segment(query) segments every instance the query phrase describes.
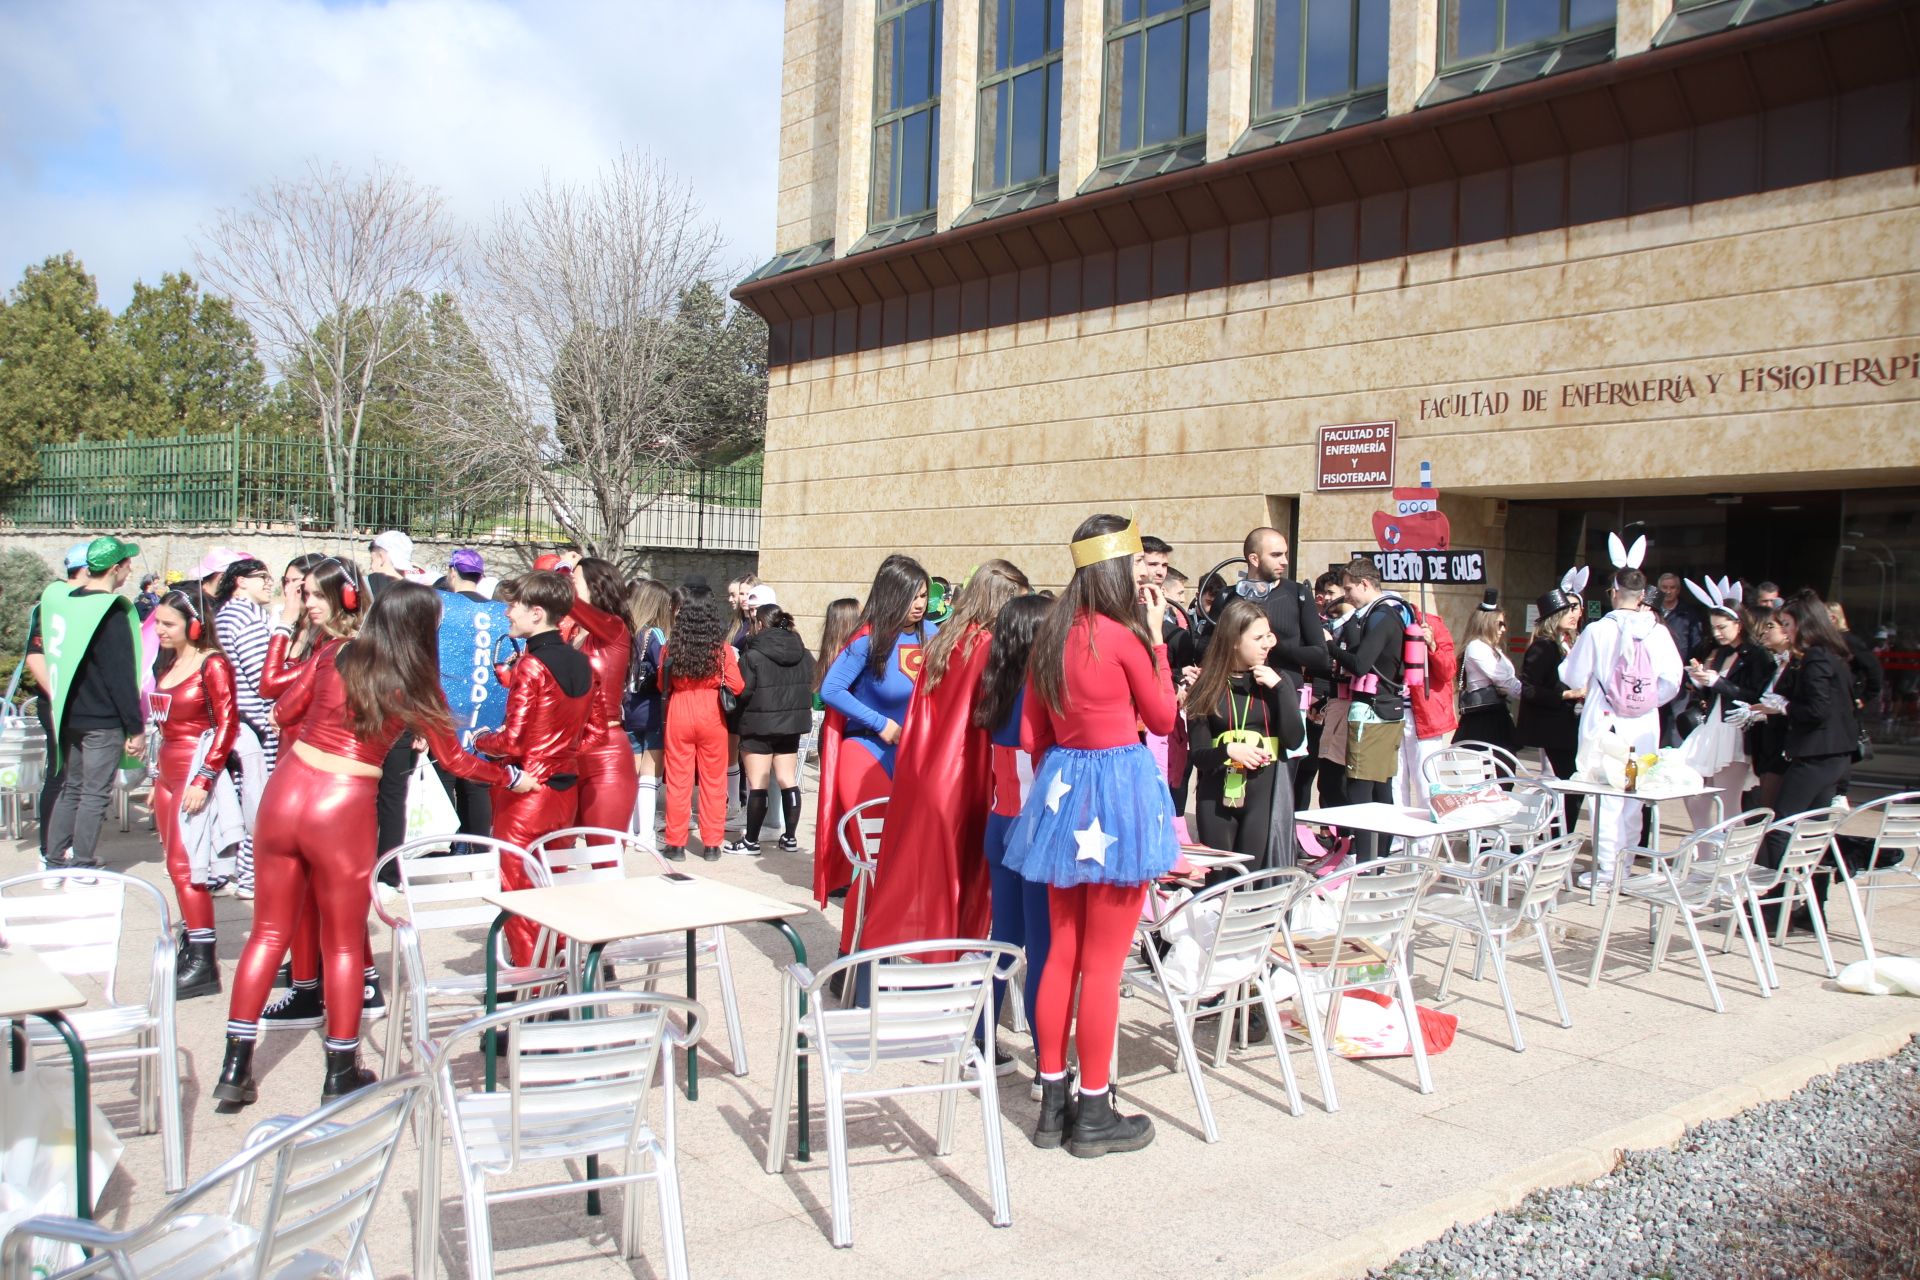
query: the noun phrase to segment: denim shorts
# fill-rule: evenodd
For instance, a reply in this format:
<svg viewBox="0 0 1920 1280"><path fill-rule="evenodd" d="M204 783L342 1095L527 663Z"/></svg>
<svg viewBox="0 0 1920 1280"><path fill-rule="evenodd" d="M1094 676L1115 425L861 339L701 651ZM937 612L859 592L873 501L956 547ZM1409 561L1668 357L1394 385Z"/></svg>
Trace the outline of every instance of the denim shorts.
<svg viewBox="0 0 1920 1280"><path fill-rule="evenodd" d="M632 749L636 754L645 751L658 751L664 749L664 727L649 730L645 735L636 735L630 729L625 732Z"/></svg>

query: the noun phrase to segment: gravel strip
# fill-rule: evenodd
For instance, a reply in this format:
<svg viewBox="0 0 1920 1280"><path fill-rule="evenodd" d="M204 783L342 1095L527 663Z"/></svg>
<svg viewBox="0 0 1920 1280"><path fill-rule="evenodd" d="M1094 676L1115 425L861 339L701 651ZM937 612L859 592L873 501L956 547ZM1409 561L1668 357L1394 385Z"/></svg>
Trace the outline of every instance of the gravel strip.
<svg viewBox="0 0 1920 1280"><path fill-rule="evenodd" d="M1788 1098L1691 1129L1674 1148L1627 1152L1615 1171L1588 1184L1536 1191L1514 1209L1458 1227L1369 1275L1371 1279L1514 1277L1643 1280L1650 1277L1751 1276L1758 1280L1809 1275L1806 1259L1832 1239L1798 1210L1824 1192L1864 1190L1870 1176L1904 1160L1911 1164L1920 1141L1920 1037L1889 1058L1852 1065L1814 1080Z"/></svg>

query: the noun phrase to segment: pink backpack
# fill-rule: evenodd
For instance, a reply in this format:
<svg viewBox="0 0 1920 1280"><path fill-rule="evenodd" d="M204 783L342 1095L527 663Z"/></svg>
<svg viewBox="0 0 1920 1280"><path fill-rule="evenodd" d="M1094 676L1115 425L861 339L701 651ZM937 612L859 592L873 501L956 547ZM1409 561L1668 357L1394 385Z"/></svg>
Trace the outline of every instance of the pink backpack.
<svg viewBox="0 0 1920 1280"><path fill-rule="evenodd" d="M1652 660L1644 640L1632 634L1624 624L1619 624L1622 643L1617 653L1612 671L1608 674L1603 689L1607 701L1620 716L1634 719L1654 711L1657 706Z"/></svg>

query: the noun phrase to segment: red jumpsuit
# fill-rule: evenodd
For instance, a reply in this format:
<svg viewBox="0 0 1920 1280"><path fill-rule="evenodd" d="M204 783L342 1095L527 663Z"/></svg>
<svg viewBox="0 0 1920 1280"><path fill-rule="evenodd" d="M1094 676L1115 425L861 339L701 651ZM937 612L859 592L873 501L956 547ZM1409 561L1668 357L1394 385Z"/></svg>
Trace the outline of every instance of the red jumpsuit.
<svg viewBox="0 0 1920 1280"><path fill-rule="evenodd" d="M189 858L180 835L180 793L189 785L192 762L202 735L211 729L214 735L202 770L217 775L227 762L239 725L233 668L224 654L208 653L197 671L176 684L156 688L150 697L153 718L161 731L158 771L153 789L152 809L184 922L190 931L211 931L215 927L211 898L204 885L192 884Z"/></svg>
<svg viewBox="0 0 1920 1280"><path fill-rule="evenodd" d="M665 843L676 849L687 845L696 774L700 793L699 822L701 843L706 850L718 850L724 840L727 806L726 789L728 729L720 708L718 690L722 684L737 696L745 686L733 648L723 642L719 647L720 668L714 674L698 680L682 679L668 667L670 685L667 691L665 743L666 814Z"/></svg>
<svg viewBox="0 0 1920 1280"><path fill-rule="evenodd" d="M512 792L505 778L493 785L492 836L524 849L538 839L575 823L581 737L593 702L593 671L586 657L566 644L556 629L529 638L525 653L511 669L497 671L510 690L502 729L476 736L473 750L513 766L542 785L527 793ZM510 919L505 930L512 964L530 964L539 927L517 916ZM517 856L501 856L501 879L508 890L531 887Z"/></svg>
<svg viewBox="0 0 1920 1280"><path fill-rule="evenodd" d="M258 1023L278 967L287 953L309 898L318 903L318 931L324 954L323 991L329 1041L345 1042L358 1039L363 1000L372 869L377 859L376 796L380 778L336 774L312 765L290 746L282 753L262 801L255 833L256 889L254 926L236 971L229 1017L236 1023ZM376 735L363 739L351 731L344 685L335 667L339 645L320 651L278 703L283 722L300 721L299 741L314 749L378 767L405 726L391 718ZM507 769L464 752L450 730L426 734L433 759L459 776L498 786L508 779Z"/></svg>
<svg viewBox="0 0 1920 1280"><path fill-rule="evenodd" d="M308 686L319 670L319 658L335 653L346 641L327 634L297 662L288 660L292 634L279 625L271 633L259 685L262 698L274 703L274 714L282 749L289 750L296 739L305 708L310 705L311 690ZM291 951L292 979L306 985L320 978L320 943L319 910L311 882L307 886L306 901L295 922ZM364 942L365 969L375 967L370 937Z"/></svg>
<svg viewBox="0 0 1920 1280"><path fill-rule="evenodd" d="M587 658L593 671L594 695L579 755L578 825L625 831L630 826L638 784L633 750L626 736L621 710L632 656L633 637L624 620L583 601L576 601L563 624L563 633L580 637L578 648Z"/></svg>

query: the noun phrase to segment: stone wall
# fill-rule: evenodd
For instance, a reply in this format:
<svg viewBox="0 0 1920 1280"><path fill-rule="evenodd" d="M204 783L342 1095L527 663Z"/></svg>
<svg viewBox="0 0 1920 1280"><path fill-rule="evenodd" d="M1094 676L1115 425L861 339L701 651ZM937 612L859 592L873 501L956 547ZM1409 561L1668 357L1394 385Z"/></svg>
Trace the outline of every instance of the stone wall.
<svg viewBox="0 0 1920 1280"><path fill-rule="evenodd" d="M776 368L771 377L761 568L810 619L835 595L861 595L880 557L895 549L920 556L932 572L957 577L986 556L1006 554L1044 584L1068 577L1067 537L1091 511L1123 511L1177 546L1174 563L1192 575L1236 551L1247 528L1299 515L1298 567L1316 569L1372 542L1370 517L1387 493L1316 493L1316 427L1391 419L1399 424L1397 483L1414 484L1419 460L1432 459L1458 545L1486 548L1493 582L1528 600L1559 574L1536 513L1511 521L1505 499L1876 487L1920 483L1920 170L1908 168L1350 267L1088 311ZM1455 611L1479 590L1443 592Z"/></svg>
<svg viewBox="0 0 1920 1280"><path fill-rule="evenodd" d="M188 575L214 545L249 551L278 570L292 559L309 551L338 555L366 568L368 541L247 531L211 530L187 533L132 530L61 532L0 532L0 548L24 547L37 553L58 573L67 547L98 532L111 532L140 545L136 574L177 570ZM676 585L690 574L703 574L716 589L737 574L755 572L758 557L753 552L661 549L642 552L637 571ZM480 546L490 573L506 577L529 566L532 556L515 547ZM421 567L437 572L444 569L448 557L462 542L416 542L415 558Z"/></svg>

